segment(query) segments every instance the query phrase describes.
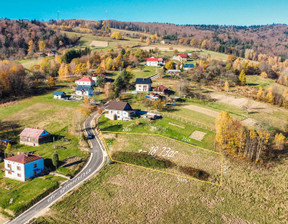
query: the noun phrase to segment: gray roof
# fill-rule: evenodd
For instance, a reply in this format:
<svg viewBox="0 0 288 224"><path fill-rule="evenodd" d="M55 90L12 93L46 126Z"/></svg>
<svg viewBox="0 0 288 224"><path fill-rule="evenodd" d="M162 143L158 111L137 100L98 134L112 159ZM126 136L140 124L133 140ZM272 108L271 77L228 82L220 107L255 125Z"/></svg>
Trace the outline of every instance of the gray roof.
<svg viewBox="0 0 288 224"><path fill-rule="evenodd" d="M149 78L137 78L135 84L151 84L152 82L153 81Z"/></svg>
<svg viewBox="0 0 288 224"><path fill-rule="evenodd" d="M95 90L90 86L84 85L79 85L76 87L76 91L80 91L85 90L83 91L88 91L93 90L91 91Z"/></svg>

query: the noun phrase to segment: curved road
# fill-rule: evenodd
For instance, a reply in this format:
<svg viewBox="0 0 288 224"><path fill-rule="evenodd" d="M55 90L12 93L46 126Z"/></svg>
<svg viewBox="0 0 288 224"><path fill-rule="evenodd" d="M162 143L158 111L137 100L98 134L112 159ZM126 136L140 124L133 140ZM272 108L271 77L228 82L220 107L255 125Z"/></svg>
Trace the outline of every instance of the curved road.
<svg viewBox="0 0 288 224"><path fill-rule="evenodd" d="M100 141L96 135L95 138L90 140L92 147L89 151L91 152L89 159L83 169L73 178L66 182L59 188L31 207L27 210L9 222L7 223L16 224L23 224L28 222L32 220L33 218L38 216L43 210L48 208L58 200L62 198L62 197L82 183L87 179L99 171L102 167L104 165L106 153L102 148ZM92 114L85 122L84 126L87 132L88 133L93 134L92 123L91 125L92 121L97 114L97 112Z"/></svg>

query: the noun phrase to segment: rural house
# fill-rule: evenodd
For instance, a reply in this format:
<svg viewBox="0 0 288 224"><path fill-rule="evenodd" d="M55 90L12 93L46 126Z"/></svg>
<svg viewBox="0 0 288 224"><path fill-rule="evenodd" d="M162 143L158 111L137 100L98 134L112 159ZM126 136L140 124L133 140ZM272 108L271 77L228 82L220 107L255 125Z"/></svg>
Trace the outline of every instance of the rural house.
<svg viewBox="0 0 288 224"><path fill-rule="evenodd" d="M25 128L19 135L20 139L20 144L31 146L39 146L39 145L50 141L51 139L51 135L46 131L42 129Z"/></svg>
<svg viewBox="0 0 288 224"><path fill-rule="evenodd" d="M188 70L194 67L194 64L183 64L181 65L184 70Z"/></svg>
<svg viewBox="0 0 288 224"><path fill-rule="evenodd" d="M111 120L131 120L134 115L135 115L135 111L132 108L129 103L125 102L117 101L111 101L108 105L106 109L108 112L108 113L104 115Z"/></svg>
<svg viewBox="0 0 288 224"><path fill-rule="evenodd" d="M53 94L54 99L62 99L66 97L66 93L62 91L55 91Z"/></svg>
<svg viewBox="0 0 288 224"><path fill-rule="evenodd" d="M173 58L175 60L183 62L181 61L187 61L188 55L186 54L176 54L178 55L174 55Z"/></svg>
<svg viewBox="0 0 288 224"><path fill-rule="evenodd" d="M151 57L153 58L147 58L147 61L146 62L147 66L161 66L165 63L163 63L163 58L157 58Z"/></svg>
<svg viewBox="0 0 288 224"><path fill-rule="evenodd" d="M86 85L78 85L76 88L76 95L81 96L92 96L93 94L93 90L94 90L92 86Z"/></svg>
<svg viewBox="0 0 288 224"><path fill-rule="evenodd" d="M174 91L172 91L168 88L163 85L159 85L153 89L153 92L157 94L165 95L169 95Z"/></svg>
<svg viewBox="0 0 288 224"><path fill-rule="evenodd" d="M137 92L149 92L151 89L152 80L149 78L137 78L135 83L135 87Z"/></svg>
<svg viewBox="0 0 288 224"><path fill-rule="evenodd" d="M5 177L20 181L25 181L30 178L36 177L44 171L44 158L33 154L27 154L21 153L21 154L4 159L4 161Z"/></svg>
<svg viewBox="0 0 288 224"><path fill-rule="evenodd" d="M75 81L75 82L77 85L81 85L84 86L82 85L89 86L95 86L95 84L94 80L88 77L84 77L80 79Z"/></svg>

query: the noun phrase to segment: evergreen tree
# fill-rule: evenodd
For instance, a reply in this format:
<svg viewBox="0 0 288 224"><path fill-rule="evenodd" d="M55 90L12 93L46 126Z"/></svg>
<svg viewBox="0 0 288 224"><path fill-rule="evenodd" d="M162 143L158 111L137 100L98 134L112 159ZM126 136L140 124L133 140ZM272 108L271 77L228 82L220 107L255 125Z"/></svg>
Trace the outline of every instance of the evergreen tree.
<svg viewBox="0 0 288 224"><path fill-rule="evenodd" d="M52 156L52 161L53 165L57 170L59 163L59 158L58 154L54 151L53 155Z"/></svg>

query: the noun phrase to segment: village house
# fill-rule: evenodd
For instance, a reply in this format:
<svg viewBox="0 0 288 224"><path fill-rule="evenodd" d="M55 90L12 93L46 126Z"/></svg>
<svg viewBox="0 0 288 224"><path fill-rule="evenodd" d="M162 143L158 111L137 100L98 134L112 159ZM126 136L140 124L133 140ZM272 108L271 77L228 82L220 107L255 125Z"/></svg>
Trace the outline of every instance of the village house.
<svg viewBox="0 0 288 224"><path fill-rule="evenodd" d="M168 88L163 85L159 85L153 89L153 92L157 94L165 95L169 95L174 91L172 91Z"/></svg>
<svg viewBox="0 0 288 224"><path fill-rule="evenodd" d="M182 61L180 62L187 61L188 55L186 54L178 54L173 56L173 60Z"/></svg>
<svg viewBox="0 0 288 224"><path fill-rule="evenodd" d="M131 120L134 115L135 117L135 110L133 110L129 103L125 102L117 101L111 101L107 107L106 106L106 111L108 111L109 112L105 114L105 117L109 118L111 120L125 120L123 121Z"/></svg>
<svg viewBox="0 0 288 224"><path fill-rule="evenodd" d="M106 81L106 75L102 74L98 73L100 74L94 74L92 77L93 82L94 80L95 86L98 86L98 78L101 77L103 77Z"/></svg>
<svg viewBox="0 0 288 224"><path fill-rule="evenodd" d="M146 64L148 65L146 66L157 66L155 67L159 66L163 66L164 65L163 60L163 58L157 58L151 57L153 58L147 58Z"/></svg>
<svg viewBox="0 0 288 224"><path fill-rule="evenodd" d="M92 96L93 94L94 89L93 88L92 86L84 85L78 85L76 88L76 95L81 96Z"/></svg>
<svg viewBox="0 0 288 224"><path fill-rule="evenodd" d="M54 99L62 99L66 97L66 93L62 91L55 91L53 94Z"/></svg>
<svg viewBox="0 0 288 224"><path fill-rule="evenodd" d="M80 79L75 81L75 82L77 85L88 86L95 86L95 81L92 79L88 77L84 77Z"/></svg>
<svg viewBox="0 0 288 224"><path fill-rule="evenodd" d="M149 78L137 78L135 83L135 87L137 92L149 92L151 89L152 80Z"/></svg>
<svg viewBox="0 0 288 224"><path fill-rule="evenodd" d="M44 158L33 154L26 154L22 153L5 159L4 160L5 177L23 182L30 178L33 178L41 174L44 170Z"/></svg>
<svg viewBox="0 0 288 224"><path fill-rule="evenodd" d="M42 129L25 128L19 135L20 139L20 144L31 146L38 146L44 143L51 141L51 134L46 131Z"/></svg>
<svg viewBox="0 0 288 224"><path fill-rule="evenodd" d="M49 52L48 50L47 56L49 57L61 55L62 54L55 50L50 50Z"/></svg>
<svg viewBox="0 0 288 224"><path fill-rule="evenodd" d="M182 68L185 70L188 70L194 67L194 64L182 64L181 67Z"/></svg>
<svg viewBox="0 0 288 224"><path fill-rule="evenodd" d="M177 69L171 69L167 70L167 73L172 74L180 74L181 72L181 70Z"/></svg>

